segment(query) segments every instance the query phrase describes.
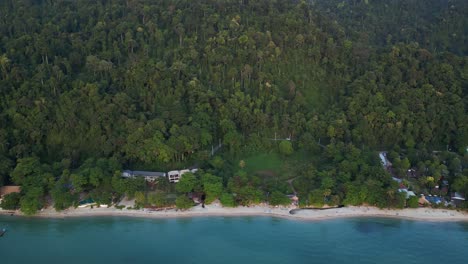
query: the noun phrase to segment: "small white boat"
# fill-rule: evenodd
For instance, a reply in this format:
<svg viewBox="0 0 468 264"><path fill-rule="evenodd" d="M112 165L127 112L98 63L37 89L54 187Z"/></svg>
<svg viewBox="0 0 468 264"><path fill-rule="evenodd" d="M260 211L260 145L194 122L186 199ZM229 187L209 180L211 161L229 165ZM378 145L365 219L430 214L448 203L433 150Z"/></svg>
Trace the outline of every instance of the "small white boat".
<svg viewBox="0 0 468 264"><path fill-rule="evenodd" d="M1 237L6 233L6 229L5 228L1 230L0 231L0 237Z"/></svg>

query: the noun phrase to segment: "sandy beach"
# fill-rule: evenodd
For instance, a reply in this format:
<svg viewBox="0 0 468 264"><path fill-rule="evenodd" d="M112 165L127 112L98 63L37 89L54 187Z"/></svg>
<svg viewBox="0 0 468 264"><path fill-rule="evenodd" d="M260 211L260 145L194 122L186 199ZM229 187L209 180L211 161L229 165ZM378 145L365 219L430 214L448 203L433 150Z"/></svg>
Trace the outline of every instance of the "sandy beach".
<svg viewBox="0 0 468 264"><path fill-rule="evenodd" d="M124 216L137 217L160 218L198 217L221 216L268 216L302 220L322 220L338 218L355 217L383 217L409 219L423 221L468 221L468 213L455 210L426 208L406 209L397 210L395 209L382 209L366 206L335 208L324 210L314 210L306 209L294 210L294 207L271 207L264 205L246 207L226 208L218 204L211 204L204 207L197 206L185 211L170 209L163 211L134 210L126 209L121 210L113 207L107 208L83 208L69 209L59 212L52 208L45 209L37 213L34 217L58 218L79 217L108 216ZM20 211L0 210L0 214L7 215L22 215ZM293 213L290 213L291 209Z"/></svg>

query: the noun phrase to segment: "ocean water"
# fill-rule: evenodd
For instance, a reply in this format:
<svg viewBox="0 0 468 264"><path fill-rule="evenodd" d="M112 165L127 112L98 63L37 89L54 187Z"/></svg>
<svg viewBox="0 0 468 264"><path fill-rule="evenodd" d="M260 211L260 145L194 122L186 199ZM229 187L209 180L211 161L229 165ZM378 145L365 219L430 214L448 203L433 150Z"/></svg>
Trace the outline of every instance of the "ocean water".
<svg viewBox="0 0 468 264"><path fill-rule="evenodd" d="M265 217L222 217L166 219L152 219L121 217L108 217L57 219L24 218L8 216L0 216L0 228L6 227L8 231L0 240L0 263L113 263L242 263L396 263L451 263L468 263L468 223L456 222L437 223L392 219L366 218L339 219L320 221L303 221Z"/></svg>

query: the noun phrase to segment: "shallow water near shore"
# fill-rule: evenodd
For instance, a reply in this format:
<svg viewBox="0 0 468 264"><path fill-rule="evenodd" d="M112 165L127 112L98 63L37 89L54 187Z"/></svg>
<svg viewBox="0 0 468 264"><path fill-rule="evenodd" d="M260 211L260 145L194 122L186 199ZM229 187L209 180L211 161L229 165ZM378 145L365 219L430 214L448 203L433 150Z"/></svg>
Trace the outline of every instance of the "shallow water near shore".
<svg viewBox="0 0 468 264"><path fill-rule="evenodd" d="M119 217L102 217L55 219L48 219L0 216L0 228L8 228L7 232L0 240L0 263L7 263L178 263L373 263L464 263L468 257L468 222L424 222L396 219L368 218L354 218L317 221L301 221L267 217L213 217L169 219L154 219Z"/></svg>

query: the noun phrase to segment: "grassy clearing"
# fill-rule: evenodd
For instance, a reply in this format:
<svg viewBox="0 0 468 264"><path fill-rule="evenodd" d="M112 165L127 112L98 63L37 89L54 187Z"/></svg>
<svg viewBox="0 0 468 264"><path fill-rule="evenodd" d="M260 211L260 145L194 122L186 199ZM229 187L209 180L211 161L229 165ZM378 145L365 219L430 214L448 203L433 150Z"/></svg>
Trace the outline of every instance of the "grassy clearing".
<svg viewBox="0 0 468 264"><path fill-rule="evenodd" d="M244 159L245 165L245 170L249 173L254 173L260 171L271 171L275 173L279 173L281 168L283 164L283 162L279 154L272 152L274 153L261 153Z"/></svg>

